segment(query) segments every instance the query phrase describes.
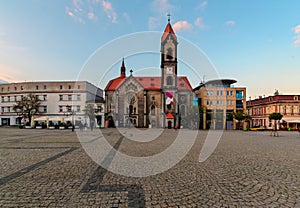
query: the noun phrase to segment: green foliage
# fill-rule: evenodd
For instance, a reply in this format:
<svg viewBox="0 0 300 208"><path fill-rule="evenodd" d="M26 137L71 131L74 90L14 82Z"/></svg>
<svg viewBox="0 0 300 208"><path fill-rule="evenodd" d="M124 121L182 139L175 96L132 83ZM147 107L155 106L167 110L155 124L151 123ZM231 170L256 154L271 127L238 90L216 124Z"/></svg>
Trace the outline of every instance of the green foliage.
<svg viewBox="0 0 300 208"><path fill-rule="evenodd" d="M283 116L281 113L273 113L269 115L269 119L272 120L281 120Z"/></svg>
<svg viewBox="0 0 300 208"><path fill-rule="evenodd" d="M31 122L31 117L37 113L39 112L39 108L41 105L41 101L38 97L37 95L31 93L27 95L26 95L21 98L21 100L17 101L15 105L13 106L13 110L17 113L23 116L27 116L29 119L29 125Z"/></svg>
<svg viewBox="0 0 300 208"><path fill-rule="evenodd" d="M239 124L239 128L240 126L240 122L244 121L247 120L245 121L249 121L253 118L251 116L246 113L245 113L242 111L236 111L238 112L233 112L232 114L233 118L236 118L234 119L238 120Z"/></svg>

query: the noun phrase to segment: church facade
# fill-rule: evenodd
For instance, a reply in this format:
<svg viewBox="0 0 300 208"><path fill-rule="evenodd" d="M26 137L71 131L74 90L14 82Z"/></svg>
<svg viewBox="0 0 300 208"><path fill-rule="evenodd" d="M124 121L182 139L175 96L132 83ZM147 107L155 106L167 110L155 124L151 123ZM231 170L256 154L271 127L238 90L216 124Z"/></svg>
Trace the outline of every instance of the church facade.
<svg viewBox="0 0 300 208"><path fill-rule="evenodd" d="M110 80L105 89L106 110L106 119L118 127L128 127L132 126L139 127L175 128L180 126L189 127L191 124L189 117L190 108L192 104L193 90L187 77L185 76L177 76L178 69L177 54L177 38L171 25L169 19L161 39L161 76L138 77L133 75L131 70L129 76L126 76L126 68L124 58L120 70L120 76L114 79Z"/></svg>

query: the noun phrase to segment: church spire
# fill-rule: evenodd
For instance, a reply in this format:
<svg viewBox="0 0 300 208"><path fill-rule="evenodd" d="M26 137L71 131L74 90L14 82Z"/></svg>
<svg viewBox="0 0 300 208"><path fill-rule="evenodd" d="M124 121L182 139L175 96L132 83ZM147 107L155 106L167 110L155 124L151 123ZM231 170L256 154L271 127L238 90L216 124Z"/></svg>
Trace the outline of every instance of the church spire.
<svg viewBox="0 0 300 208"><path fill-rule="evenodd" d="M121 78L125 78L126 76L126 69L124 61L124 57L122 60L121 71L120 76Z"/></svg>
<svg viewBox="0 0 300 208"><path fill-rule="evenodd" d="M161 42L165 41L169 34L170 34L175 41L177 41L177 38L173 29L170 23L170 16L172 15L168 14L167 17L168 15L168 22L165 29L163 34L162 37L161 41L163 41Z"/></svg>

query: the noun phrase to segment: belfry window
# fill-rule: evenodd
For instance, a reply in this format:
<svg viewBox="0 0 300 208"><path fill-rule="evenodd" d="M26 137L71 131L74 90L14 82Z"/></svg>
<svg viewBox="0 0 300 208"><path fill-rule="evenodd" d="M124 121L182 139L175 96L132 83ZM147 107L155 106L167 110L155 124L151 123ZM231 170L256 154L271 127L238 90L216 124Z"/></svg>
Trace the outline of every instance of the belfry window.
<svg viewBox="0 0 300 208"><path fill-rule="evenodd" d="M167 85L173 85L173 80L171 76L168 76L166 79Z"/></svg>
<svg viewBox="0 0 300 208"><path fill-rule="evenodd" d="M172 48L168 48L167 50L167 54L166 59L173 59L173 52Z"/></svg>

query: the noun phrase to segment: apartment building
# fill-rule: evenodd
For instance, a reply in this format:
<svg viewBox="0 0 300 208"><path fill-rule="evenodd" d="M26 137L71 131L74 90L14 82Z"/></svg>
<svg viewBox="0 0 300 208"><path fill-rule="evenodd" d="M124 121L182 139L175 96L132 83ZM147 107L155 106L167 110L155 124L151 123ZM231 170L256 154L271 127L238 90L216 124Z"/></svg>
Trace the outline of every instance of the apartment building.
<svg viewBox="0 0 300 208"><path fill-rule="evenodd" d="M16 83L0 84L0 124L1 126L10 125L17 125L24 121L24 118L14 112L13 107L21 97L32 93L39 97L41 104L39 111L34 117L45 116L56 116L67 117L72 115L77 120L85 121L83 109L87 103L103 103L103 91L94 85L86 81L36 81L34 82L22 82ZM98 113L102 120L102 125L104 122L104 116Z"/></svg>
<svg viewBox="0 0 300 208"><path fill-rule="evenodd" d="M200 83L198 87L194 88L195 98L197 101L199 106L203 107L204 112L200 114L200 118L199 129L225 129L229 130L237 128L237 122L232 116L233 112L241 111L246 112L246 87L235 87L234 84L238 81L230 79L218 79L216 80L211 80L204 83ZM243 124L243 127L240 128L244 128L246 124Z"/></svg>

